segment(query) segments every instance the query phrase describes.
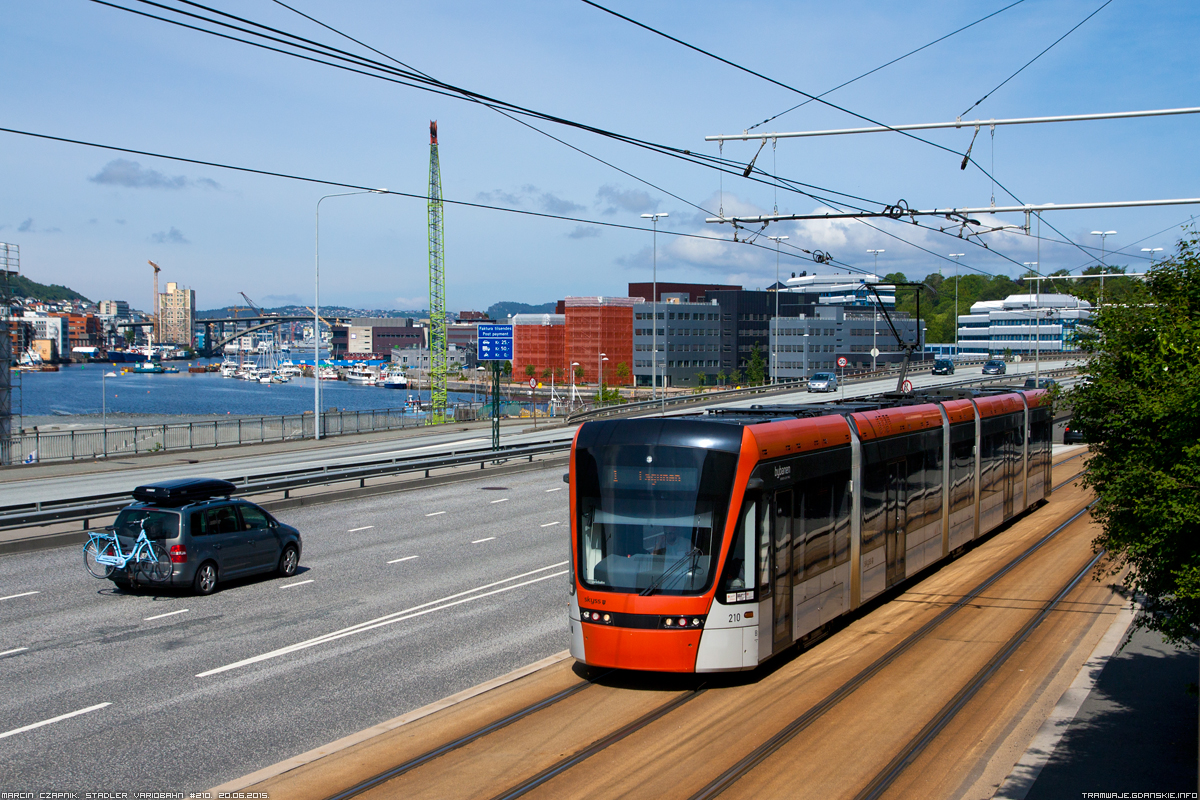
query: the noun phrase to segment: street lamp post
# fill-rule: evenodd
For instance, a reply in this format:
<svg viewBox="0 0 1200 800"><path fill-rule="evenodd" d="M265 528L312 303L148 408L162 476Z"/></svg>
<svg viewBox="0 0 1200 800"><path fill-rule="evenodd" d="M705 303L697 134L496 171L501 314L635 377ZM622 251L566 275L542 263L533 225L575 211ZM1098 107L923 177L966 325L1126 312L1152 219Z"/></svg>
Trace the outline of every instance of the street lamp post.
<svg viewBox="0 0 1200 800"><path fill-rule="evenodd" d="M670 215L665 212L659 212L652 214L641 214L642 218L652 219L653 228L653 277L651 307L652 327L652 357L651 361L652 393L652 399L657 397L657 371L656 367L657 357L656 341L657 327L657 299L656 256L656 238L657 222L659 218L665 218Z"/></svg>
<svg viewBox="0 0 1200 800"><path fill-rule="evenodd" d="M320 388L319 363L320 338L319 293L319 211L321 202L325 199L336 197L358 195L371 193L376 194L382 194L387 193L387 189L375 189L326 195L318 199L315 210L315 265L314 278L315 284L314 321L314 363L313 367L314 385L314 439L319 440L321 435Z"/></svg>
<svg viewBox="0 0 1200 800"><path fill-rule="evenodd" d="M1100 261L1101 270L1100 277L1099 303L1102 304L1103 298L1104 275L1106 268L1104 263L1105 249L1105 241L1108 235L1113 235L1117 233L1114 229L1107 231L1092 231L1091 234L1101 236L1102 246L1102 253Z"/></svg>
<svg viewBox="0 0 1200 800"><path fill-rule="evenodd" d="M805 322L805 332L802 336L803 341L802 345L804 354L804 375L806 382L809 376L808 363L808 350L809 346L806 339L809 337L808 328L808 319Z"/></svg>
<svg viewBox="0 0 1200 800"><path fill-rule="evenodd" d="M1150 254L1150 266L1153 267L1154 261L1154 254L1163 250L1163 248L1159 247L1157 248L1141 248L1141 252L1146 252Z"/></svg>
<svg viewBox="0 0 1200 800"><path fill-rule="evenodd" d="M102 372L102 427L103 431L102 438L102 443L104 454L107 457L107 433L106 410L106 377L117 377L116 372Z"/></svg>
<svg viewBox="0 0 1200 800"><path fill-rule="evenodd" d="M872 361L872 372L876 371L877 333L877 324L879 313L879 302L876 298L873 311L873 328ZM879 278L877 272L877 262L879 254L886 251L883 249L869 249L867 252L874 255L874 264L873 271L876 282ZM806 377L807 375L807 365L806 367Z"/></svg>
<svg viewBox="0 0 1200 800"><path fill-rule="evenodd" d="M949 257L954 258L956 263L955 280L955 313L954 317L955 333L955 357L957 358L959 354L959 322L958 318L959 314L958 291L959 283L959 259L966 254L961 253L950 253Z"/></svg>
<svg viewBox="0 0 1200 800"><path fill-rule="evenodd" d="M1040 303L1040 276L1032 278L1035 282L1034 308L1035 328L1035 381L1040 375L1040 318L1041 314ZM1039 262L1022 262L1029 270L1035 272Z"/></svg>
<svg viewBox="0 0 1200 800"><path fill-rule="evenodd" d="M576 397L577 396L575 386L575 368L580 366L579 362L571 362L570 367L571 395L569 399L569 408L573 408Z"/></svg>
<svg viewBox="0 0 1200 800"><path fill-rule="evenodd" d="M603 399L603 362L608 361L608 359L605 353L602 352L598 354L598 379L597 402L596 404L598 407Z"/></svg>
<svg viewBox="0 0 1200 800"><path fill-rule="evenodd" d="M778 347L779 325L779 250L780 242L790 238L785 235L779 236L769 236L768 238L776 243L777 258L776 269L776 282L774 290L775 294L775 333L772 344L772 384L778 384Z"/></svg>

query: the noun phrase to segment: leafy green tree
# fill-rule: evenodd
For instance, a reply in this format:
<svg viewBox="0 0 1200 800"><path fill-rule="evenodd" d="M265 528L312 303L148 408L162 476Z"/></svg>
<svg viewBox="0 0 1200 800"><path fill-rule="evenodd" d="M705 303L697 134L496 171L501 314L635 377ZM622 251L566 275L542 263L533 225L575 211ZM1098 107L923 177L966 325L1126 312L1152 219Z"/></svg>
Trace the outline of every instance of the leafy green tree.
<svg viewBox="0 0 1200 800"><path fill-rule="evenodd" d="M757 346L752 349L752 354L746 369L746 380L750 385L755 386L764 384L766 375L765 368L765 364L761 354Z"/></svg>
<svg viewBox="0 0 1200 800"><path fill-rule="evenodd" d="M722 386L726 384L727 376L722 368L716 375L716 382L718 386Z"/></svg>
<svg viewBox="0 0 1200 800"><path fill-rule="evenodd" d="M554 372L548 367L542 370L541 377L544 380L550 380Z"/></svg>
<svg viewBox="0 0 1200 800"><path fill-rule="evenodd" d="M728 380L730 385L736 386L741 383L742 378L741 374L739 370L735 368L729 374Z"/></svg>
<svg viewBox="0 0 1200 800"><path fill-rule="evenodd" d="M1200 239L1192 228L1180 243L1175 257L1154 267L1143 283L1119 289L1128 293L1127 302L1109 304L1109 286L1105 287L1105 305L1097 311L1092 328L1080 335L1081 346L1091 354L1087 380L1067 395L1074 408L1074 422L1089 443L1092 454L1084 481L1098 495L1092 514L1103 530L1092 545L1109 553L1106 574L1115 574L1127 566L1123 584L1144 600L1139 626L1160 632L1176 644L1195 637L1200 627L1200 476L1200 301Z"/></svg>
<svg viewBox="0 0 1200 800"><path fill-rule="evenodd" d="M532 364L527 364L525 367L525 373L527 378L533 377L536 372L536 367Z"/></svg>
<svg viewBox="0 0 1200 800"><path fill-rule="evenodd" d="M616 374L621 385L625 384L630 376L630 369L627 362L622 361L617 364L616 369Z"/></svg>
<svg viewBox="0 0 1200 800"><path fill-rule="evenodd" d="M580 365L575 367L575 377L577 382L583 380L584 376L584 367Z"/></svg>

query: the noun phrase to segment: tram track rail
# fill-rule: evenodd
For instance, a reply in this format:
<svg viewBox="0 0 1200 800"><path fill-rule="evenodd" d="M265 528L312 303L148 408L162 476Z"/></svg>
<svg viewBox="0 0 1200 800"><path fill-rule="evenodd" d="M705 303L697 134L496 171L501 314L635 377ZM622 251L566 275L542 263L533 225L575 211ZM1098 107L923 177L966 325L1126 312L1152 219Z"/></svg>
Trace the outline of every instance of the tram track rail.
<svg viewBox="0 0 1200 800"><path fill-rule="evenodd" d="M977 598L1089 512L1093 503L1089 503L995 572L918 629L789 723L698 791L690 796L689 800L704 800L718 796L742 779L882 671L927 638L960 611L971 606ZM1096 558L1068 584L1071 589L1096 563ZM1036 622L1030 625L1024 636L1033 631L1049 611L1035 616Z"/></svg>
<svg viewBox="0 0 1200 800"><path fill-rule="evenodd" d="M959 611L970 606L985 592L1082 518L1092 508L1090 502L1023 550L924 625L799 716L695 794L691 798L717 797L890 665L937 630ZM1031 618L1007 644L945 707L872 783L882 793L941 731L1008 658L1095 564L1097 556ZM613 670L608 670L485 725L360 782L345 790L328 796L326 800L346 800L364 794L466 746L496 734L514 724L549 710L555 705L601 683ZM492 800L514 800L542 787L596 755L665 718L708 691L705 683L687 690L587 744L494 795ZM1081 470L1055 486L1056 490L1077 480L1087 470ZM1054 464L1056 468L1078 457L1073 455Z"/></svg>
<svg viewBox="0 0 1200 800"><path fill-rule="evenodd" d="M1063 601L1085 576L1091 572L1108 551L1100 551L1064 585L1057 594L1043 605L1037 614L1026 622L983 667L978 670L971 678L864 788L855 796L855 800L878 800L966 706L1028 638Z"/></svg>

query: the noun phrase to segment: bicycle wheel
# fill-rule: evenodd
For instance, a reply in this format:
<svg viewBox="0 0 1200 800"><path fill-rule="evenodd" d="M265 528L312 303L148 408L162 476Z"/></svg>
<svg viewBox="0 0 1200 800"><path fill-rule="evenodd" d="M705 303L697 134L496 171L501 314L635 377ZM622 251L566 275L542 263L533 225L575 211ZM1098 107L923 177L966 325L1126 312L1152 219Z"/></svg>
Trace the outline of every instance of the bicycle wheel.
<svg viewBox="0 0 1200 800"><path fill-rule="evenodd" d="M111 576L114 569L112 565L100 563L97 557L101 555L110 557L115 555L115 548L111 540L91 538L84 548L84 559L85 567L91 575L97 578L107 578Z"/></svg>
<svg viewBox="0 0 1200 800"><path fill-rule="evenodd" d="M162 583L168 580L172 571L172 565L166 548L161 545L155 545L153 542L141 552L137 562L136 568L140 579L148 583Z"/></svg>

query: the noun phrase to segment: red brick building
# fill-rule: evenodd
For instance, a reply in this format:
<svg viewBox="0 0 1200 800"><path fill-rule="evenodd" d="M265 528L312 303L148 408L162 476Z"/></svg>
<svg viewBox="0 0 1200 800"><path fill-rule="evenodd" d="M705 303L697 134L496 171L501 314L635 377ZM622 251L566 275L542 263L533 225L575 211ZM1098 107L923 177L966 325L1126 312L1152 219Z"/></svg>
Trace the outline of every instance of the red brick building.
<svg viewBox="0 0 1200 800"><path fill-rule="evenodd" d="M511 319L514 334L513 353L513 380L522 381L527 380L528 366L533 366L533 375L540 381L547 369L551 370L555 381L560 384L569 381L566 357L566 343L567 333L565 316L558 314L516 314Z"/></svg>
<svg viewBox="0 0 1200 800"><path fill-rule="evenodd" d="M566 333L566 364L578 363L583 369L582 383L596 383L600 375L602 353L608 360L602 364L604 384L610 386L633 386L633 307L643 302L642 298L628 297L567 297L563 302Z"/></svg>

